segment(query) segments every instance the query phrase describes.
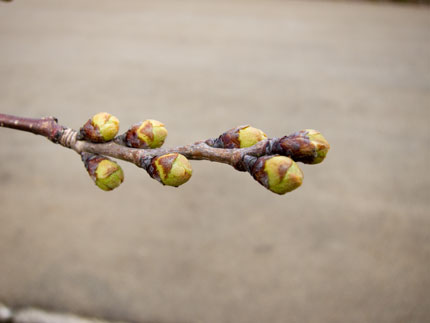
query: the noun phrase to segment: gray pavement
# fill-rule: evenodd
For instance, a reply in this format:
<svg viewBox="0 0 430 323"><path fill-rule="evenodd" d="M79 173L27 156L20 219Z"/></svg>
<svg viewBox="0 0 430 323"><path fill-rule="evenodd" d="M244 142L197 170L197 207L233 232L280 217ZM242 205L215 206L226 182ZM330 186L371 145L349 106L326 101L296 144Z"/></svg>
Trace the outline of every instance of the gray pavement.
<svg viewBox="0 0 430 323"><path fill-rule="evenodd" d="M165 146L175 146L215 136L232 127L248 123L266 131L269 136L281 136L305 128L319 129L333 146L326 161L319 166L302 166L306 178L301 189L279 197L264 189L249 176L228 166L201 161L192 163L194 171L191 181L179 189L163 187L134 166L122 163L126 180L118 190L107 193L98 190L88 177L77 155L40 137L0 128L0 300L12 307L32 306L112 320L161 323L360 322L430 322L430 177L427 164L430 157L430 10L426 7L353 2L247 1L88 1L16 1L0 4L0 111L32 117L53 115L67 125L78 129L94 112L109 111L121 120L122 130L145 118L162 120L170 132Z"/></svg>

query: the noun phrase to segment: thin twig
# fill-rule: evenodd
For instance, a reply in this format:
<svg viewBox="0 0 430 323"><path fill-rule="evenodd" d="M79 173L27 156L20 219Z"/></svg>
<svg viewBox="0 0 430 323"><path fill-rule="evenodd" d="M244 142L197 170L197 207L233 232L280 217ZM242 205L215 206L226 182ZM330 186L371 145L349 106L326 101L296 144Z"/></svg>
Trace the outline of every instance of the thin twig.
<svg viewBox="0 0 430 323"><path fill-rule="evenodd" d="M273 192L279 194L284 194L300 186L303 179L303 173L294 161L298 161L310 164L317 164L324 160L330 146L323 136L318 131L309 129L299 131L285 137L268 139L260 129L244 126L228 130L215 139L211 138L204 141L199 141L189 145L170 148L159 148L153 149L129 147L144 147L128 140L135 137L136 126L129 129L125 134L114 137L118 131L119 122L117 118L105 113L96 115L81 128L79 133L75 130L58 124L57 119L53 117L49 117L37 119L0 114L0 126L29 132L43 136L53 142L77 152L81 157L91 177L102 190L111 190L121 184L124 178L122 170L116 163L110 161L105 157L111 157L130 162L146 170L150 176L165 185L178 186L188 181L191 175L191 166L187 160L206 160L232 165L237 171L247 171L262 185ZM142 123L144 131L149 123L156 122L162 127L162 124L154 120L147 120ZM248 148L234 148L244 146ZM111 140L106 143L102 140Z"/></svg>

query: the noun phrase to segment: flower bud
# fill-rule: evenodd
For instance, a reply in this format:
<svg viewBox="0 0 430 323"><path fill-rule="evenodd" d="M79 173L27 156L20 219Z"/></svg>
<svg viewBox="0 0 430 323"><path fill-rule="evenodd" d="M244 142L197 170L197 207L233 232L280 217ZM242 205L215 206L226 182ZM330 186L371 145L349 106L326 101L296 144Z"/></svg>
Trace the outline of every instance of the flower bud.
<svg viewBox="0 0 430 323"><path fill-rule="evenodd" d="M302 130L291 135L279 139L279 144L276 150L276 152L290 157L296 161L300 161L309 164L318 164L324 160L330 148L330 145L320 132L312 129L305 129L307 130Z"/></svg>
<svg viewBox="0 0 430 323"><path fill-rule="evenodd" d="M291 191L297 188L302 184L303 178L303 173L295 162L288 157L275 155L276 156L265 156L258 158L251 170L251 173L258 182L271 191L281 195Z"/></svg>
<svg viewBox="0 0 430 323"><path fill-rule="evenodd" d="M115 137L118 132L119 128L119 120L114 116L106 112L102 112L95 115L89 120L85 124L80 130L78 137L79 140L85 139L96 143L106 142L111 140Z"/></svg>
<svg viewBox="0 0 430 323"><path fill-rule="evenodd" d="M311 129L306 129L308 137L315 150L314 155L314 159L312 163L312 164L316 164L322 162L325 158L330 148L330 146L326 139L323 137L321 133L315 130Z"/></svg>
<svg viewBox="0 0 430 323"><path fill-rule="evenodd" d="M147 120L135 125L129 129L126 133L124 137L124 142L128 147L139 148L158 148L162 146L167 136L168 132L163 123L155 120Z"/></svg>
<svg viewBox="0 0 430 323"><path fill-rule="evenodd" d="M111 160L105 157L87 153L82 154L82 159L88 172L90 176L98 187L103 190L108 191L112 190L119 186L124 180L124 176L123 172L121 168L118 164Z"/></svg>
<svg viewBox="0 0 430 323"><path fill-rule="evenodd" d="M177 187L183 184L189 180L192 174L192 170L191 165L186 157L180 154L176 153L171 153L165 155L154 157L151 162L151 164L148 168L148 172L150 176L159 181L165 185L173 186Z"/></svg>
<svg viewBox="0 0 430 323"><path fill-rule="evenodd" d="M267 135L262 131L259 129L250 126L240 129L239 132L239 136L240 148L244 148L253 146L254 145L258 142L267 139Z"/></svg>
<svg viewBox="0 0 430 323"><path fill-rule="evenodd" d="M243 126L234 128L227 131L214 141L214 148L225 148L229 149L236 148L244 148L249 147L254 145L260 141L267 139L267 135L259 129L249 126Z"/></svg>

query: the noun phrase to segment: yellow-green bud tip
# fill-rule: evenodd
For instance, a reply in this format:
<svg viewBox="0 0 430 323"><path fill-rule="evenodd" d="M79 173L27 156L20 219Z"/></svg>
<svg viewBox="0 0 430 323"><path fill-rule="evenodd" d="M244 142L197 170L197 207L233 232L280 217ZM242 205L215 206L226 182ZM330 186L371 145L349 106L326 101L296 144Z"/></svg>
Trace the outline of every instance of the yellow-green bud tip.
<svg viewBox="0 0 430 323"><path fill-rule="evenodd" d="M143 142L150 148L158 148L162 146L168 134L167 130L164 125L164 124L156 120L145 120L140 125L137 130L137 135L139 139Z"/></svg>
<svg viewBox="0 0 430 323"><path fill-rule="evenodd" d="M190 178L192 174L192 170L191 165L186 157L180 154L176 153L171 153L154 158L153 162L152 162L159 177L161 182L166 185L173 186L177 187L187 182Z"/></svg>
<svg viewBox="0 0 430 323"><path fill-rule="evenodd" d="M264 170L267 176L268 189L275 193L280 194L284 194L293 190L297 188L302 184L303 178L303 174L301 170L295 162L291 159L287 157L283 156L275 156L270 158L265 161Z"/></svg>
<svg viewBox="0 0 430 323"><path fill-rule="evenodd" d="M319 131L311 129L306 129L307 135L312 145L314 146L315 150L315 157L312 163L313 164L317 164L322 162L325 158L330 148L330 146L328 142Z"/></svg>
<svg viewBox="0 0 430 323"><path fill-rule="evenodd" d="M95 174L95 182L97 186L103 190L108 191L112 190L119 186L124 180L124 175L122 170L120 166L116 163L107 159L103 159L105 160L100 161L96 169Z"/></svg>
<svg viewBox="0 0 430 323"><path fill-rule="evenodd" d="M253 146L254 145L260 141L267 139L267 136L262 130L249 126L246 127L239 130L239 136L240 148L244 148Z"/></svg>
<svg viewBox="0 0 430 323"><path fill-rule="evenodd" d="M113 139L115 137L119 130L119 120L114 116L110 114L105 112L101 112L93 116L91 120L92 124L99 130L100 134L103 138L105 141L109 141Z"/></svg>

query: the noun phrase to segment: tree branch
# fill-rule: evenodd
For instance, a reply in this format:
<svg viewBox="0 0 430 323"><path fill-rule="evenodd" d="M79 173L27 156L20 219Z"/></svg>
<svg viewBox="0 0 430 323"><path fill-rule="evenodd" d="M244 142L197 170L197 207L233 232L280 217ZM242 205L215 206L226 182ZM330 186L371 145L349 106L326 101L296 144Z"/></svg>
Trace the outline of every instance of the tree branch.
<svg viewBox="0 0 430 323"><path fill-rule="evenodd" d="M121 184L124 178L121 168L115 163L105 157L111 157L130 162L146 170L149 175L164 185L179 186L186 182L191 176L191 166L187 160L207 160L232 165L237 171L247 171L261 184L276 194L284 194L300 186L303 178L303 173L294 161L312 164L320 163L325 157L330 147L324 137L316 130L304 130L279 138L268 138L261 130L247 126L238 127L225 132L217 138L177 147L148 149L136 144L136 137L141 135L151 140L155 138L154 131L163 132L157 139L159 144L151 147L159 147L167 134L163 124L154 120L148 120L129 129L125 134L115 137L119 127L118 119L106 113L99 113L88 121L79 131L60 125L55 117L48 117L37 119L0 114L0 126L29 132L43 136L53 142L77 152L81 157L91 177L102 190L111 190Z"/></svg>
<svg viewBox="0 0 430 323"><path fill-rule="evenodd" d="M24 131L43 136L53 142L73 150L80 154L84 152L103 155L133 163L140 167L145 167L145 163L149 161L154 157L171 153L179 153L191 160L207 160L231 165L239 170L245 170L241 163L243 156L250 155L258 157L266 154L266 147L271 139L264 140L251 147L246 148L234 149L213 148L204 141L200 141L190 145L171 148L143 149L130 148L123 145L121 136L116 137L113 141L105 143L93 143L81 140L77 140L77 131L58 124L56 118L52 117L48 117L37 119L20 117L11 115L0 114L0 126Z"/></svg>
<svg viewBox="0 0 430 323"><path fill-rule="evenodd" d="M20 117L11 115L4 114L0 114L0 126L24 131L30 132L34 134L41 135L45 137L54 142L58 140L64 127L58 125L56 118L52 117L48 117L37 119Z"/></svg>

